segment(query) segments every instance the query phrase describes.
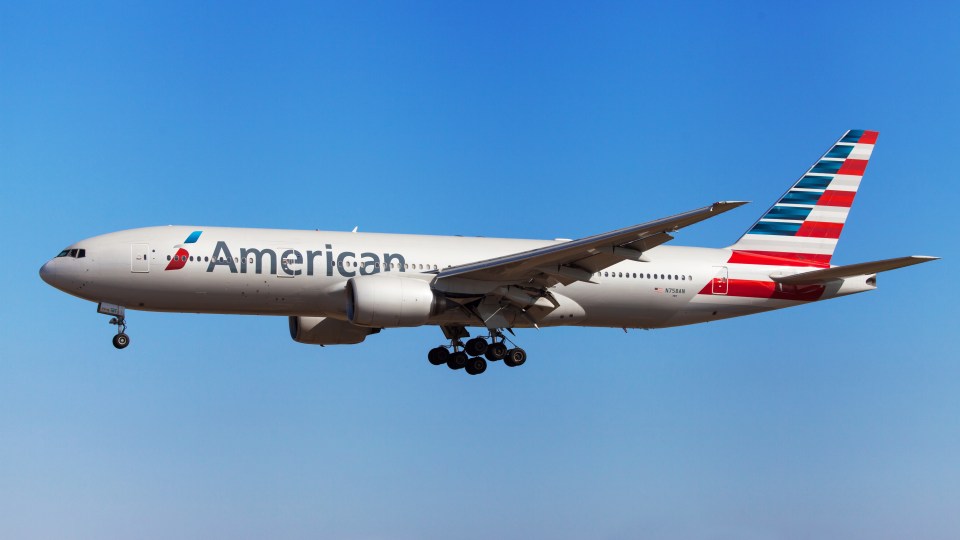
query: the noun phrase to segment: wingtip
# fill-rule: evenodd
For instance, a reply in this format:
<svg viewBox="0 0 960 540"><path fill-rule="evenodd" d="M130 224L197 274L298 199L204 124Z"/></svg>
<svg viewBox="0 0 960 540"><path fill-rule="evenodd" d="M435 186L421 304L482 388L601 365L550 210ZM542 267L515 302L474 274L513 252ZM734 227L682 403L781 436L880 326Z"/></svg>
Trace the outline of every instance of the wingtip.
<svg viewBox="0 0 960 540"><path fill-rule="evenodd" d="M726 210L735 208L749 203L751 201L720 201L713 203L712 208L717 209L724 209Z"/></svg>

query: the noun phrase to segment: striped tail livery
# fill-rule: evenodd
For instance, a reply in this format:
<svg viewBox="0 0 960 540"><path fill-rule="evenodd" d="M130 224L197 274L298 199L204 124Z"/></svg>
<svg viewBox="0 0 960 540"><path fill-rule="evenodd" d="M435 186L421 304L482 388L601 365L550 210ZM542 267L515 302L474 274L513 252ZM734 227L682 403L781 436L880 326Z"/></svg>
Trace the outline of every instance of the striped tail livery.
<svg viewBox="0 0 960 540"><path fill-rule="evenodd" d="M849 130L730 248L734 250L734 258L731 262L828 267L878 136L878 132L865 130Z"/></svg>

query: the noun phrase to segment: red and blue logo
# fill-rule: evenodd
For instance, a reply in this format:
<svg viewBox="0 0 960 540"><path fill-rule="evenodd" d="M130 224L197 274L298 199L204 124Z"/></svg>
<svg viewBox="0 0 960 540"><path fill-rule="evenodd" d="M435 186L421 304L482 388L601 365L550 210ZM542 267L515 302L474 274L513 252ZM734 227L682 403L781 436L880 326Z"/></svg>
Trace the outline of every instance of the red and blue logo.
<svg viewBox="0 0 960 540"><path fill-rule="evenodd" d="M178 247L176 254L172 257L165 270L178 270L184 267L190 256L189 252L182 247ZM196 243L203 231L193 231L180 246Z"/></svg>

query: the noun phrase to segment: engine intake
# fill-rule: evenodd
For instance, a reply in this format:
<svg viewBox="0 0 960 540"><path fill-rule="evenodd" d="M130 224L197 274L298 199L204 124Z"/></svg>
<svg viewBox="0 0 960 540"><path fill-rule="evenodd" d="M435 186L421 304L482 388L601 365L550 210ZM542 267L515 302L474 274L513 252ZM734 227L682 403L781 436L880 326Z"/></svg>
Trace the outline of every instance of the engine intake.
<svg viewBox="0 0 960 540"><path fill-rule="evenodd" d="M387 327L408 327L426 324L431 316L445 308L446 300L436 295L428 282L419 279L386 274L372 274L372 275L353 277L347 282L347 316L352 324L382 328Z"/></svg>

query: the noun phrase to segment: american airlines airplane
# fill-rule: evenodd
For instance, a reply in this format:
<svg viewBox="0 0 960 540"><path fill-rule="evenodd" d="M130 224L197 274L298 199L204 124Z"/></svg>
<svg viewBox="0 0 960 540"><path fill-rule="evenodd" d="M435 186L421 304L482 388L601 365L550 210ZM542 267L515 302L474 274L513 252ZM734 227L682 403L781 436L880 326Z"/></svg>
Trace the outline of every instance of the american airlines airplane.
<svg viewBox="0 0 960 540"><path fill-rule="evenodd" d="M181 226L150 227L116 232L86 239L67 247L40 269L41 279L62 291L93 302L118 327L112 343L120 350L128 345L125 310L288 316L291 337L298 342L317 345L356 344L385 328L439 325L447 342L426 354L430 363L477 374L485 371L488 359L516 367L526 362L526 353L507 336L514 328L574 326L652 329L701 323L820 301L875 289L877 273L937 259L933 257L913 256L840 266L831 265L832 256L879 133L850 129L733 245L721 249L665 245L676 231L745 204L738 201L721 202L665 218L575 240L538 240ZM469 327L479 334L470 339Z"/></svg>

